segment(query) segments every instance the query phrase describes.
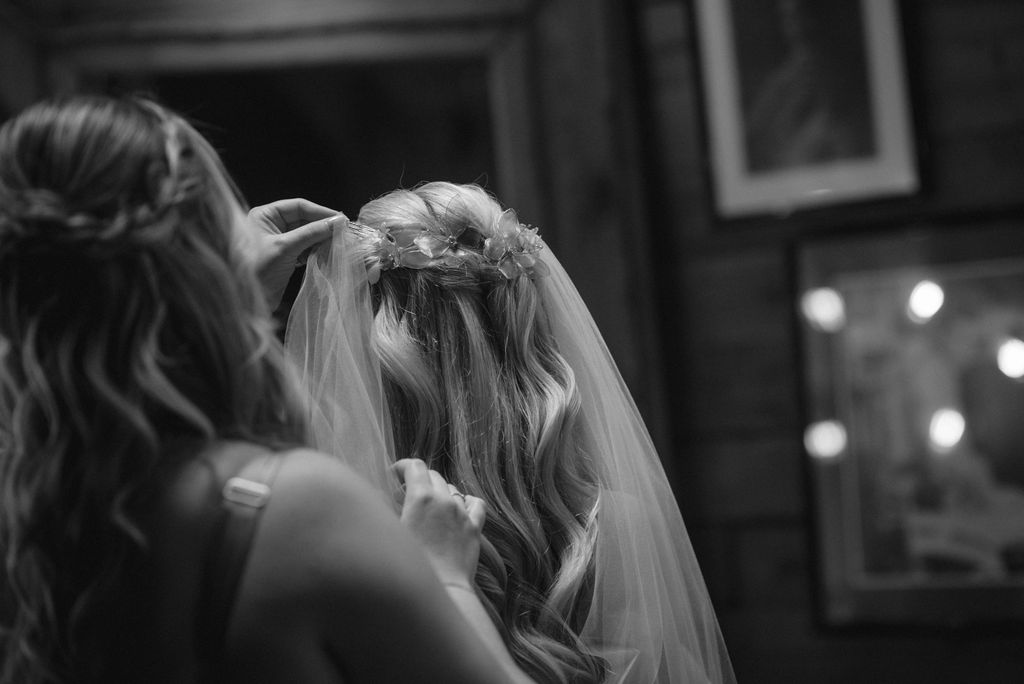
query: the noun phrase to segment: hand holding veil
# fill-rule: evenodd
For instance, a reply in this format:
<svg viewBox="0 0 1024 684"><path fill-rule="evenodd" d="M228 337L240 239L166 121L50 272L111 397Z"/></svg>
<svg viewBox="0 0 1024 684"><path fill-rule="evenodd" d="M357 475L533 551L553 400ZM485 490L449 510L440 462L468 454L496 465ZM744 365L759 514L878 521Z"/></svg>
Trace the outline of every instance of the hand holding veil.
<svg viewBox="0 0 1024 684"><path fill-rule="evenodd" d="M545 248L537 254L547 274L536 283L560 350L574 372L581 396L586 450L597 465L601 484L594 594L581 634L588 647L608 663L609 682L636 684L721 684L735 681L722 636L681 515L643 421L585 304L557 259ZM380 371L372 346L372 313L366 265L352 254L350 230L340 230L309 259L306 275L289 320L286 344L312 394L313 429L317 448L342 458L390 497L397 485L386 469L395 459Z"/></svg>

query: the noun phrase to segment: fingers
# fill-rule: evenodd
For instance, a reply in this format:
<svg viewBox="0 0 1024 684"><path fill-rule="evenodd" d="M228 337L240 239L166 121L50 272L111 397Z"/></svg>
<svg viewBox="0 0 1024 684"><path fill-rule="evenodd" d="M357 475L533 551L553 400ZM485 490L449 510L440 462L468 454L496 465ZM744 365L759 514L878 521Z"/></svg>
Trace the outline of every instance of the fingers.
<svg viewBox="0 0 1024 684"><path fill-rule="evenodd" d="M395 462L392 467L398 474L400 479L405 485L407 489L412 485L416 485L432 487L429 475L429 470L423 460L407 458Z"/></svg>
<svg viewBox="0 0 1024 684"><path fill-rule="evenodd" d="M486 504L482 499L472 496L466 496L466 511L470 521L476 530L482 530L486 519Z"/></svg>
<svg viewBox="0 0 1024 684"><path fill-rule="evenodd" d="M433 490L437 493L446 495L450 493L449 487L451 487L440 473L427 467L426 463L420 459L410 458L398 459L391 467L398 473L399 477L405 484L407 489L413 485L421 485Z"/></svg>
<svg viewBox="0 0 1024 684"><path fill-rule="evenodd" d="M447 486L449 494L461 504L465 509L468 504L468 497L463 493L453 484L448 484Z"/></svg>
<svg viewBox="0 0 1024 684"><path fill-rule="evenodd" d="M283 250L288 253L300 253L331 237L337 227L347 225L348 219L342 214L335 213L331 218L320 219L293 229L282 234L277 238L280 242Z"/></svg>
<svg viewBox="0 0 1024 684"><path fill-rule="evenodd" d="M407 493L415 489L420 493L430 492L440 500L448 499L458 502L465 511L473 527L478 530L482 529L486 516L486 504L482 499L460 492L456 486L447 482L439 472L428 468L424 461L417 459L400 459L392 465L405 485Z"/></svg>
<svg viewBox="0 0 1024 684"><path fill-rule="evenodd" d="M450 494L447 482L441 474L434 470L429 470L430 479L435 493L439 495L444 495L446 496Z"/></svg>
<svg viewBox="0 0 1024 684"><path fill-rule="evenodd" d="M255 207L250 210L250 216L271 223L284 233L297 226L321 219L333 217L339 213L337 210L322 206L302 198L291 198L276 201Z"/></svg>

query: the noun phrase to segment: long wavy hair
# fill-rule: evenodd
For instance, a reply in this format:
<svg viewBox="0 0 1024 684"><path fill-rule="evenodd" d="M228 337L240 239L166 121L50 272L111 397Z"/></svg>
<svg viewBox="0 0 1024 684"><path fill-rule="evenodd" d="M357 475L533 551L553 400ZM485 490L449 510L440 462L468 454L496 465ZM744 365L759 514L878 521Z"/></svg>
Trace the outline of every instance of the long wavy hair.
<svg viewBox="0 0 1024 684"><path fill-rule="evenodd" d="M578 436L580 400L572 371L553 342L536 282L527 276L504 278L482 254L483 241L491 236L503 207L480 186L429 183L410 190L398 190L365 204L353 226L368 262L373 261L373 241L382 229L425 230L436 235L458 235L458 245L448 256L420 269L398 268L384 271L372 291L375 310L375 347L381 362L386 398L392 419L396 453L420 457L465 492L482 497L488 504L485 544L476 578L491 616L520 666L542 682L598 682L604 678L603 660L590 653L578 635L591 601L596 537L597 477Z"/></svg>
<svg viewBox="0 0 1024 684"><path fill-rule="evenodd" d="M240 221L245 217L237 192L210 145L182 119L146 98L79 97L36 104L0 129L0 550L3 554L0 649L0 683L111 681L117 655L131 649L132 631L149 623L123 592L146 566L145 515L163 466L187 459L215 439L242 439L272 446L305 442L307 430L298 386L285 361L252 266L242 255Z"/></svg>

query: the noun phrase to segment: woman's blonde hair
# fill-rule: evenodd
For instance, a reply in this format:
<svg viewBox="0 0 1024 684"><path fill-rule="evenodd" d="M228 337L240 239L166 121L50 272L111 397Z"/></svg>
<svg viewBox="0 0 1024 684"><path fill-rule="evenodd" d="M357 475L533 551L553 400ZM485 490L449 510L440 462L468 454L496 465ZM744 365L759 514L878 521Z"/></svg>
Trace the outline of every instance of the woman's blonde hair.
<svg viewBox="0 0 1024 684"><path fill-rule="evenodd" d="M601 681L604 675L603 661L589 652L580 638L581 622L590 607L596 537L597 476L578 438L580 399L572 371L553 342L536 282L527 274L502 275L484 249L503 212L499 203L479 186L432 182L411 190L398 190L366 204L351 227L368 264L379 262L380 237L386 233L421 234L448 241L444 256L413 268L395 267L384 271L374 287L376 349L380 359L398 455L420 457L464 491L487 501L486 543L476 579L488 607L517 662L540 682Z"/></svg>
<svg viewBox="0 0 1024 684"><path fill-rule="evenodd" d="M123 638L146 623L145 605L128 605L142 569L147 545L142 518L151 504L160 466L194 456L207 442L234 438L272 445L304 443L307 433L299 390L285 360L253 269L239 253L242 204L211 145L184 120L145 98L78 97L34 105L0 129L0 546L3 578L0 682L111 681Z"/></svg>

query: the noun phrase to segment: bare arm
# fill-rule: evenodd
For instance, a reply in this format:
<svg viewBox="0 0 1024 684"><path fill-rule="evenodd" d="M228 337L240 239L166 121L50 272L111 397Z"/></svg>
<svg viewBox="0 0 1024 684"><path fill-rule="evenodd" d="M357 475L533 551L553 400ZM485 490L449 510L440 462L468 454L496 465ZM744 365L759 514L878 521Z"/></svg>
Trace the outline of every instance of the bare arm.
<svg viewBox="0 0 1024 684"><path fill-rule="evenodd" d="M401 459L394 465L405 485L405 496L401 517L402 521L422 545L433 568L452 600L497 660L511 672L521 674L511 657L498 631L487 614L474 589L474 578L479 556L481 535L486 517L486 503L479 498L461 494L436 471L429 470L424 462L418 459Z"/></svg>
<svg viewBox="0 0 1024 684"><path fill-rule="evenodd" d="M454 587L444 588L419 544L374 490L354 473L330 457L303 451L300 458L290 457L278 477L252 559L256 601L275 606L265 612L286 615L285 622L297 624L296 633L309 628L313 644L323 644L328 660L337 663L347 682L445 681L453 684L525 682L531 681L516 667L475 594ZM275 629L287 629L279 621Z"/></svg>
<svg viewBox="0 0 1024 684"><path fill-rule="evenodd" d="M445 584L449 596L467 621L494 656L510 674L510 680L519 684L526 684L533 681L518 668L508 651L498 631L495 627L476 593L472 588L449 584Z"/></svg>

